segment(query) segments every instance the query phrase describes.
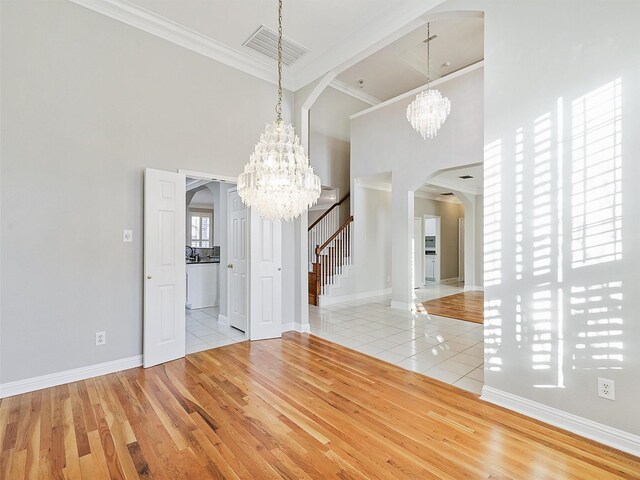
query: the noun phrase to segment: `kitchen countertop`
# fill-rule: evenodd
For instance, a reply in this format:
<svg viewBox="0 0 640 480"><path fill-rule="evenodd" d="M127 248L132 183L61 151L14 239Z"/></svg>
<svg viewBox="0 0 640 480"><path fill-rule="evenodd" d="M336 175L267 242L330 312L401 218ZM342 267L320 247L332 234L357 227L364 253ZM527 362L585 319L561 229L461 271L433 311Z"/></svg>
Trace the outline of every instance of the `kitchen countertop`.
<svg viewBox="0 0 640 480"><path fill-rule="evenodd" d="M208 258L206 259L201 259L200 261L186 260L186 264L188 265L209 264L219 264L221 259L217 258Z"/></svg>

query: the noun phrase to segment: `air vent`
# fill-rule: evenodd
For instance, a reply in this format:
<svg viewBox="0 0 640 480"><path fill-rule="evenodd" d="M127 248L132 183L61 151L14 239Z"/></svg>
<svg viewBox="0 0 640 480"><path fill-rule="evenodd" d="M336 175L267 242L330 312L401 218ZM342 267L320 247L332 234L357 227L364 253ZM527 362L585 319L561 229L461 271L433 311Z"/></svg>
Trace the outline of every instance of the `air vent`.
<svg viewBox="0 0 640 480"><path fill-rule="evenodd" d="M277 33L262 25L258 29L243 45L271 58L277 61L277 51L278 37ZM282 43L283 59L283 64L287 66L291 65L308 52L305 48L283 37Z"/></svg>
<svg viewBox="0 0 640 480"><path fill-rule="evenodd" d="M465 175L458 177L461 179L470 179L474 178L473 176L469 175Z"/></svg>
<svg viewBox="0 0 640 480"><path fill-rule="evenodd" d="M455 194L451 192L446 192L448 193L442 193L439 195L446 196L452 196Z"/></svg>

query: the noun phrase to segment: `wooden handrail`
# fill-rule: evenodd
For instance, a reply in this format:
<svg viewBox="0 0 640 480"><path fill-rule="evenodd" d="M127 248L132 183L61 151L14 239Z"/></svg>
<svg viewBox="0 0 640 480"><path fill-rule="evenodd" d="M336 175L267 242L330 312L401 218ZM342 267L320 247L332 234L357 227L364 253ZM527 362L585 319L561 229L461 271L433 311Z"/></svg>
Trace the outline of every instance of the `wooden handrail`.
<svg viewBox="0 0 640 480"><path fill-rule="evenodd" d="M316 256L319 256L324 249L353 221L354 217L350 216L348 220L342 224L334 234L326 241L320 246L315 249Z"/></svg>
<svg viewBox="0 0 640 480"><path fill-rule="evenodd" d="M315 221L308 227L308 231L309 231L314 227L324 218L335 208L342 204L350 195L350 191L347 194L340 199L340 201L335 203L326 211Z"/></svg>

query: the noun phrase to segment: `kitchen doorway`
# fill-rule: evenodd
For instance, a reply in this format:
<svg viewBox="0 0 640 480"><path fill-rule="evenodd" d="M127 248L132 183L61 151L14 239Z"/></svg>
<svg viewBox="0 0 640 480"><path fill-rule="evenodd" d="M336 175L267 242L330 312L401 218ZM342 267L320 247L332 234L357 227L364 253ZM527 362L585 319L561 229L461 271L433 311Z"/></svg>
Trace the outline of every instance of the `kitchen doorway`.
<svg viewBox="0 0 640 480"><path fill-rule="evenodd" d="M441 217L434 215L424 215L424 267L424 284L439 284L441 280L441 245L442 241L441 230Z"/></svg>
<svg viewBox="0 0 640 480"><path fill-rule="evenodd" d="M186 199L186 177L207 183L212 182L228 185L227 191L233 191L236 179L232 178L181 170L173 172L147 168L144 175L144 272L143 339L143 364L145 368L186 356L186 319L187 287L185 248L187 208ZM245 339L256 340L281 337L283 328L290 326L282 321L283 308L282 267L283 230L281 222L273 222L262 219L255 210L247 209L243 220L228 232L231 238L243 238L242 251L247 262L246 274L238 286L246 318ZM236 290L236 284L230 284L227 279L227 294L220 292L219 299L223 302ZM223 326L228 317L221 306L216 322L217 326ZM220 265L228 265L227 272L232 268L228 263L226 249L220 248ZM208 320L197 313L188 316L201 324L203 318L213 325L214 320ZM227 214L227 222L230 217L228 205L220 207L220 214ZM202 227L200 222L198 234L202 242ZM207 331L194 323L195 328L202 332Z"/></svg>
<svg viewBox="0 0 640 480"><path fill-rule="evenodd" d="M185 340L187 353L194 353L247 340L247 274L247 242L246 231L241 239L242 245L232 249L230 242L235 241L230 234L230 226L234 224L234 217L247 217L247 208L240 202L240 207L229 204L230 193L235 192L235 183L198 177L186 176L186 206L185 253L186 275L186 300L185 305L186 329ZM244 269L237 258L230 258L230 252L235 252L244 259ZM237 310L243 312L242 322L231 322L230 318L237 318ZM244 274L234 276L230 266L235 264L235 271L242 269ZM236 304L233 309L230 304L229 299Z"/></svg>

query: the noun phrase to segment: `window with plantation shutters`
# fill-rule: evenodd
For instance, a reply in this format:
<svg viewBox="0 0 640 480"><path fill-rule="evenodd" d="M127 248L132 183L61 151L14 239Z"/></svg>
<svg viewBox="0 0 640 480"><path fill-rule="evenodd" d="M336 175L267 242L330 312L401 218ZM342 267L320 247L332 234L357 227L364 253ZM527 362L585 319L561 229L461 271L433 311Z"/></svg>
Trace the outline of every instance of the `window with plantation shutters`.
<svg viewBox="0 0 640 480"><path fill-rule="evenodd" d="M190 246L193 247L209 248L213 247L212 236L212 214L207 212L194 211L190 211L189 215L190 235Z"/></svg>

